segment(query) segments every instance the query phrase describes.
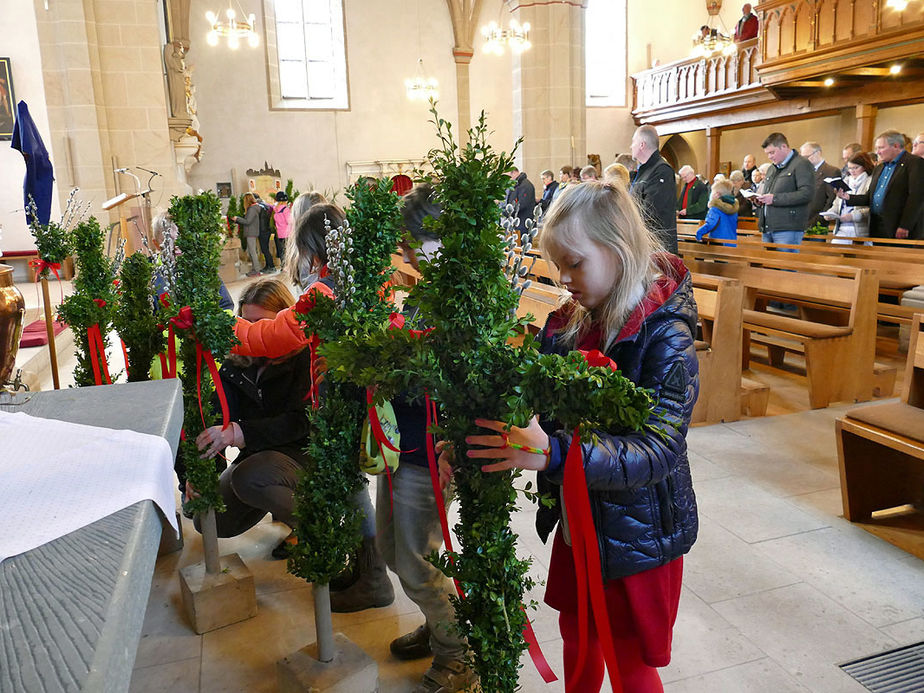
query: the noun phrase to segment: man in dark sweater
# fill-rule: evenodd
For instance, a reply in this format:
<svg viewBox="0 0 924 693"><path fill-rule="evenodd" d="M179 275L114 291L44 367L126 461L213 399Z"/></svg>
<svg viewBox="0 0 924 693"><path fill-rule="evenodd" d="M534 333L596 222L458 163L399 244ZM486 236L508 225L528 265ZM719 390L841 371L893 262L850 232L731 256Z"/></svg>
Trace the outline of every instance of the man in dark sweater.
<svg viewBox="0 0 924 693"><path fill-rule="evenodd" d="M655 233L665 249L676 254L677 250L676 206L675 193L676 188L674 171L660 154L658 133L652 125L642 125L635 131L631 144L631 152L634 159L640 163L630 189L640 208L650 230Z"/></svg>
<svg viewBox="0 0 924 693"><path fill-rule="evenodd" d="M762 193L750 199L758 205L758 222L764 242L799 245L803 238L808 209L814 194L815 177L811 163L791 149L787 139L782 133L774 132L769 135L761 145L772 165L768 169Z"/></svg>
<svg viewBox="0 0 924 693"><path fill-rule="evenodd" d="M806 228L810 228L822 220L820 213L830 208L835 198L835 192L833 187L825 182L824 179L842 177L839 169L825 161L821 147L817 142L807 141L800 147L800 155L808 160L814 169L815 181L815 187L813 199L809 206Z"/></svg>

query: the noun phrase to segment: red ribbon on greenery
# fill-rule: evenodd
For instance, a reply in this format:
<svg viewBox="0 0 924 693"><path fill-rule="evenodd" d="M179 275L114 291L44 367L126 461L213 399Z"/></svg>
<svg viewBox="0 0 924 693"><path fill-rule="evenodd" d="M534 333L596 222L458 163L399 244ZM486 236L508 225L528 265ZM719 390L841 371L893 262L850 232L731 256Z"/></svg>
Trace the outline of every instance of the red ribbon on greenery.
<svg viewBox="0 0 924 693"><path fill-rule="evenodd" d="M425 399L427 432L426 437L428 464L444 542L448 553L453 551L444 499L439 481L439 475L431 427L437 424L437 410L436 405L426 393ZM520 608L525 617L525 624L523 630L523 636L528 646L528 651L536 669L546 683L550 683L558 680L542 651L525 610L521 603ZM458 581L454 579L455 588L460 598L464 600L465 596ZM424 333L430 330L420 331Z"/></svg>
<svg viewBox="0 0 924 693"><path fill-rule="evenodd" d="M124 362L126 378L128 378L130 374L129 373L129 362L126 345L125 346L124 340L120 338L120 342L123 353Z"/></svg>
<svg viewBox="0 0 924 693"><path fill-rule="evenodd" d="M588 604L592 607L594 621L606 664L613 693L622 692L616 655L603 586L602 571L596 532L592 515L586 478L579 429L575 427L565 462L563 494L570 532L577 587L578 613L578 654L573 671L565 678L572 683L566 687L566 693L581 693L574 688L586 660L590 625L588 615ZM598 350L580 351L590 366L607 367L614 371L618 370L616 364Z"/></svg>
<svg viewBox="0 0 924 693"><path fill-rule="evenodd" d="M38 283L45 270L50 269L59 283L59 288L61 296L60 300L63 304L63 287L58 271L61 267L61 263L56 263L48 262L40 258L33 258L28 261L28 266L34 270L35 276L34 282Z"/></svg>
<svg viewBox="0 0 924 693"><path fill-rule="evenodd" d="M317 351L320 341L316 335L312 335L308 338L309 356L309 364L310 386L309 391L305 398L311 400L312 409L316 409L320 406L319 389L319 385L318 380L319 376L317 363L318 359L318 355Z"/></svg>
<svg viewBox="0 0 924 693"><path fill-rule="evenodd" d="M94 375L94 380L96 385L102 385L104 375L107 384L111 384L111 379L108 370L108 365L106 360L105 349L100 328L98 324L94 324L87 329L87 333L89 350L89 354Z"/></svg>

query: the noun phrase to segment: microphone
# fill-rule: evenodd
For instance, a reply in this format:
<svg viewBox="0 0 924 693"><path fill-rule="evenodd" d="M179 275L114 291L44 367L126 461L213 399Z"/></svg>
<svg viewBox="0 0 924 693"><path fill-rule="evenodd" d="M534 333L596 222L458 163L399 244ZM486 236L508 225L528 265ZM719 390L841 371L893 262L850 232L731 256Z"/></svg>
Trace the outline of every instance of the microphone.
<svg viewBox="0 0 924 693"><path fill-rule="evenodd" d="M116 173L126 173L128 172L128 168L118 168L113 170Z"/></svg>

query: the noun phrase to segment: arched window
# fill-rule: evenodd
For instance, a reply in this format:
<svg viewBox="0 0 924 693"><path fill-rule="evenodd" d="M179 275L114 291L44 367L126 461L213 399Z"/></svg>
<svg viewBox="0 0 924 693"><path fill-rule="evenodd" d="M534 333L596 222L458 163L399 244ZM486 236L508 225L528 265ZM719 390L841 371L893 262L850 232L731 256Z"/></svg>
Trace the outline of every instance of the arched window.
<svg viewBox="0 0 924 693"><path fill-rule="evenodd" d="M626 107L626 46L626 0L588 0L585 12L585 56L586 106L599 106Z"/></svg>
<svg viewBox="0 0 924 693"><path fill-rule="evenodd" d="M343 11L343 0L265 0L267 48L272 106L276 108L345 109L349 107Z"/></svg>

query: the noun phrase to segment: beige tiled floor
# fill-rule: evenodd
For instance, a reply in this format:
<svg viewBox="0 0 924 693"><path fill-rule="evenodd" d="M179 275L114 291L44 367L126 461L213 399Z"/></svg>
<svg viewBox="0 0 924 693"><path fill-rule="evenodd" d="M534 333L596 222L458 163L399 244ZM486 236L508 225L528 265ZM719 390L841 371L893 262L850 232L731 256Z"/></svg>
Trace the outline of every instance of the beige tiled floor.
<svg viewBox="0 0 924 693"><path fill-rule="evenodd" d="M696 428L689 432L692 467L701 515L701 536L686 560L684 587L674 641L673 662L661 672L666 691L768 691L864 691L835 666L852 658L924 639L924 563L851 525L841 517L832 421L845 407ZM197 637L186 624L180 610L177 568L200 559L200 541L187 522L185 550L159 559L131 689L135 693L150 691L254 692L275 690L274 661L313 640L311 587L284 572L284 562L266 560L269 552L287 529L266 521L239 538L222 541L222 552L239 552L256 577L259 614L250 620ZM334 625L378 661L382 693L408 691L427 666L427 661L400 663L388 655L388 641L420 624L420 616L394 580L398 597L391 607L334 617ZM521 554L534 556L534 575L544 577L549 552L532 529L532 508L526 507L515 518ZM538 636L555 672L562 673L561 646L554 612L542 605L533 617ZM520 678L524 691L562 691L562 683L544 684L527 659ZM541 602L541 586L531 595Z"/></svg>

